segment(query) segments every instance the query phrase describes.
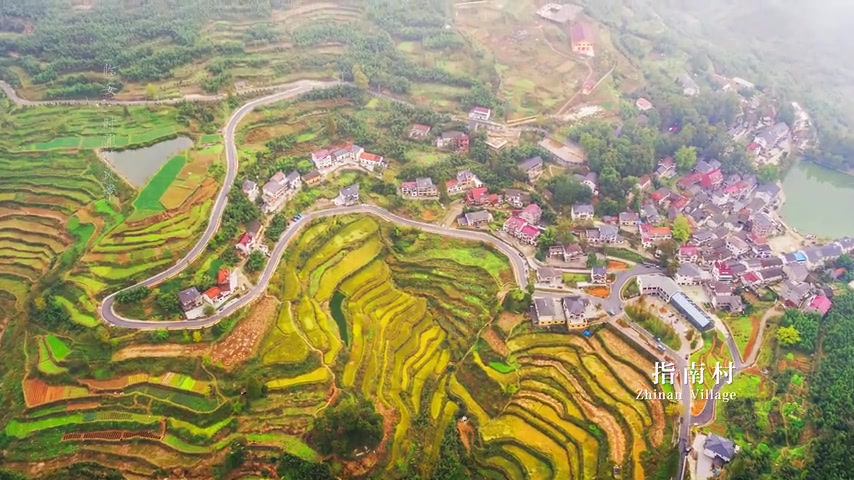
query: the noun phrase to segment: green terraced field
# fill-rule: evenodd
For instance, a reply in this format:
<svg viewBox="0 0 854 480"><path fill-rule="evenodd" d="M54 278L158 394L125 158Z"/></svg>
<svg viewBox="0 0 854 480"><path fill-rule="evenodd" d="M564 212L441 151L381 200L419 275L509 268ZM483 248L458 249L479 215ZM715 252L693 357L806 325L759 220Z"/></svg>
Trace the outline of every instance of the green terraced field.
<svg viewBox="0 0 854 480"><path fill-rule="evenodd" d="M644 480L644 454L669 440L664 402L636 402L632 391L652 387L648 374L653 364L614 332L604 328L587 340L577 335L536 332L519 327L512 336L498 339L507 347L503 355L477 336L501 314L498 293L513 277L506 259L473 245L420 234L413 247L417 254L395 253L387 243L392 226L370 216L342 217L308 226L285 254L267 292L275 303L267 329L259 335L257 352L245 362L252 379L265 388L263 397L244 402L248 381L241 369L227 370L206 358L219 344L195 357L183 352L168 363L157 363L160 373L113 376L96 376L91 386L95 399L115 403L109 410L129 414L129 428L166 426L164 438L138 443L169 452L169 466L191 463L225 449L239 436L258 446L280 448L315 462L322 457L299 438L309 438L313 417L327 407L333 392L370 398L382 413L393 415L387 454L372 472L379 478L398 478L406 464L428 477L439 456L444 432L464 414L475 424L474 474L492 477L583 480L610 476L613 465L622 465L625 479ZM177 232L194 226L195 220L171 217L157 223L120 224L96 239L88 257L92 264L74 271L62 293L66 308L75 307L78 319L95 312L95 294L124 278L144 272L124 266L123 259L138 253L155 265L165 245L153 238L157 228ZM42 442L52 431L68 431L108 419L57 409L37 417L15 420L5 427L13 448L25 441ZM39 337L39 361L76 358L83 345L48 336ZM216 262L206 256L202 270L209 271ZM183 348L194 348L189 335ZM108 407L89 407L96 413ZM58 407L68 400L52 400Z"/></svg>
<svg viewBox="0 0 854 480"><path fill-rule="evenodd" d="M183 167L186 163L186 157L181 154L168 160L149 181L137 197L133 204L137 214L142 218L149 215L161 212L164 208L160 201L160 199L175 179Z"/></svg>

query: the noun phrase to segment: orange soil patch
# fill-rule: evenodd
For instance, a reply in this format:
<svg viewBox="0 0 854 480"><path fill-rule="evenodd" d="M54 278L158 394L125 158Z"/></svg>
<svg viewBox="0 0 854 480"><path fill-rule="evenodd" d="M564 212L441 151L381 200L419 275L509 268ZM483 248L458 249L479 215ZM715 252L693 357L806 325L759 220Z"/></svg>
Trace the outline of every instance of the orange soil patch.
<svg viewBox="0 0 854 480"><path fill-rule="evenodd" d="M167 190L160 199L160 201L167 210L175 209L180 207L193 193L195 189L179 185L172 184Z"/></svg>
<svg viewBox="0 0 854 480"><path fill-rule="evenodd" d="M279 300L265 295L253 307L245 319L240 321L226 339L212 346L210 354L213 362L228 368L243 362L252 356L259 346L262 337L267 330L271 321L276 318L276 312L279 306Z"/></svg>
<svg viewBox="0 0 854 480"><path fill-rule="evenodd" d="M421 212L421 221L426 222L431 222L435 220L436 216L433 212L429 210L426 210Z"/></svg>
<svg viewBox="0 0 854 480"><path fill-rule="evenodd" d="M467 452L471 453L471 445L473 444L475 437L475 432L473 427L471 423L467 421L459 420L456 425L462 442Z"/></svg>
<svg viewBox="0 0 854 480"><path fill-rule="evenodd" d="M256 304L246 318L240 321L225 339L214 344L197 344L183 345L175 344L157 345L149 344L128 346L118 351L113 354L113 361L121 361L133 358L150 357L176 357L209 355L213 362L228 368L243 362L252 356L257 349L263 334L267 331L270 321L275 318L275 313L278 308L278 300L272 297L265 296Z"/></svg>
<svg viewBox="0 0 854 480"><path fill-rule="evenodd" d="M162 345L143 344L141 345L134 345L123 348L113 354L112 361L121 361L134 358L155 357L171 357L194 356L201 355L207 350L207 346L195 344L191 345L168 344Z"/></svg>
<svg viewBox="0 0 854 480"><path fill-rule="evenodd" d="M751 317L751 322L752 328L750 336L745 348L744 352L742 352L742 358L747 359L755 347L755 346L759 331L759 327L761 322L761 318L753 316L755 317Z"/></svg>
<svg viewBox="0 0 854 480"><path fill-rule="evenodd" d="M698 415L705 409L706 399L701 399L699 398L692 401L692 406L691 411L692 415Z"/></svg>
<svg viewBox="0 0 854 480"><path fill-rule="evenodd" d="M161 432L151 430L141 431L107 430L105 431L94 431L82 433L76 432L63 434L62 441L86 441L90 440L107 441L120 441L138 438L146 438L160 440L163 435Z"/></svg>
<svg viewBox="0 0 854 480"><path fill-rule="evenodd" d="M591 287L585 289L585 292L591 295L601 298L607 298L610 294L610 287Z"/></svg>
<svg viewBox="0 0 854 480"><path fill-rule="evenodd" d="M520 314L516 314L508 312L502 312L495 324L506 334L509 334L514 327L524 321L524 316Z"/></svg>
<svg viewBox="0 0 854 480"><path fill-rule="evenodd" d="M73 398L68 395L68 390L73 387L50 385L43 381L38 379L28 379L23 380L23 391L25 402L28 408L69 398Z"/></svg>
<svg viewBox="0 0 854 480"><path fill-rule="evenodd" d="M83 410L94 409L99 407L100 403L96 401L91 402L73 403L68 403L66 407L66 411Z"/></svg>
<svg viewBox="0 0 854 480"><path fill-rule="evenodd" d="M619 261L613 260L608 260L607 267L608 270L624 270L628 269L628 265L625 263Z"/></svg>
<svg viewBox="0 0 854 480"><path fill-rule="evenodd" d="M499 336L493 328L489 328L484 331L483 336L484 339L493 351L505 357L510 354L510 350L505 343Z"/></svg>
<svg viewBox="0 0 854 480"><path fill-rule="evenodd" d="M41 208L30 206L18 208L10 208L0 207L0 217L15 215L19 215L34 216L53 219L63 223L66 221L66 216L57 211L44 208Z"/></svg>
<svg viewBox="0 0 854 480"><path fill-rule="evenodd" d="M251 130L246 134L244 143L253 144L262 144L276 136L287 135L293 132L293 128L287 125L283 125L279 126L260 126Z"/></svg>

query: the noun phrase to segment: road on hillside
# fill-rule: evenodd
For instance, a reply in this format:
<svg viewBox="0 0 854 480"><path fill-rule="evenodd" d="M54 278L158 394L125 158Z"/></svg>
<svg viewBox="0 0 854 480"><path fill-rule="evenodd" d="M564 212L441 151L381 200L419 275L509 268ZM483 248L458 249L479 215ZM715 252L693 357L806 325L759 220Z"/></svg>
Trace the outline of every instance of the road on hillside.
<svg viewBox="0 0 854 480"><path fill-rule="evenodd" d="M137 329L196 329L210 326L227 317L251 302L265 291L270 280L278 267L286 247L295 239L302 228L313 220L337 215L356 214L371 214L387 221L432 233L464 240L484 242L491 245L507 256L513 269L516 283L523 289L527 284L527 278L525 260L514 248L497 238L481 232L451 229L407 219L393 214L379 207L371 205L356 205L334 208L307 213L285 231L271 252L270 258L257 283L245 294L212 316L194 320L164 321L129 319L116 314L112 309L116 293L110 295L103 301L99 312L106 322L116 326ZM186 258L182 261L164 272L137 284L151 287L180 272L189 265ZM204 249L211 236L207 236L190 252L198 254Z"/></svg>
<svg viewBox="0 0 854 480"><path fill-rule="evenodd" d="M11 85L4 81L0 81L0 88L11 101L19 106L47 106L72 105L132 106L159 105L168 105L180 103L185 101L192 102L214 102L226 99L227 95L221 94L211 95L189 94L178 97L155 100L117 100L96 98L91 100L71 99L62 99L34 101L20 97ZM314 81L302 80L293 83L252 88L239 91L238 94L248 94L279 90L286 90L302 84L314 84L335 85L342 82L330 81Z"/></svg>
<svg viewBox="0 0 854 480"><path fill-rule="evenodd" d="M157 321L125 318L115 313L113 308L117 292L108 295L99 306L99 314L106 322L116 326L138 329L190 329L211 326L249 303L266 290L267 284L275 271L285 248L303 225L316 218L349 213L369 213L395 223L464 240L480 241L490 244L508 257L513 268L517 284L523 289L527 284L527 270L524 257L514 248L493 236L480 232L449 229L400 217L378 207L365 205L358 205L308 213L282 235L271 253L271 258L256 285L241 297L210 317L195 320ZM226 174L223 185L216 198L208 224L202 236L190 251L179 261L168 269L128 288L139 286L153 287L182 272L204 251L218 229L227 202L227 198L236 178L238 170L238 158L235 136L237 126L255 107L287 99L317 88L326 88L340 84L340 82L300 81L289 85L287 90L248 102L237 110L229 119L222 133L226 148Z"/></svg>
<svg viewBox="0 0 854 480"><path fill-rule="evenodd" d="M237 150L234 139L236 127L255 107L291 98L316 88L325 88L339 84L336 82L301 81L291 84L291 88L281 92L248 102L237 110L229 119L223 131L226 147L226 172L224 182L215 200L208 224L202 236L191 250L180 260L174 265L168 269L133 286L154 286L180 273L197 257L202 253L218 229L222 215L225 209L227 198L236 178L238 169L238 159ZM104 298L99 307L99 313L104 320L114 325L140 329L140 325L150 324L158 322L132 321L119 317L113 313L113 304L118 291ZM168 327L170 322L159 322L158 328ZM218 315L216 316L218 321L222 316Z"/></svg>

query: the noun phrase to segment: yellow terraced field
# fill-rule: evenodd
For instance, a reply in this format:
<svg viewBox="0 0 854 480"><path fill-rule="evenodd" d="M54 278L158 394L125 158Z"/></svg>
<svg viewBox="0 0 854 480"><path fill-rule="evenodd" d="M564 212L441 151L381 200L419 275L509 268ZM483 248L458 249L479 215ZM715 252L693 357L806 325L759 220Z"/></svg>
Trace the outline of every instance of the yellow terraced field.
<svg viewBox="0 0 854 480"><path fill-rule="evenodd" d="M291 378L282 378L269 381L266 384L267 388L274 390L283 389L310 384L326 382L330 377L329 371L324 368L318 368L317 370Z"/></svg>

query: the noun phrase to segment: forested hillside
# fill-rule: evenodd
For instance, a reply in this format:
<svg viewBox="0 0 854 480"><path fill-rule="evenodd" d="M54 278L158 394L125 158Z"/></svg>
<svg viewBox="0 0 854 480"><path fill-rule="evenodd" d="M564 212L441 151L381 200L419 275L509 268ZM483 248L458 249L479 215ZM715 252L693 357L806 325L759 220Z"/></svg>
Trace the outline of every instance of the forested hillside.
<svg viewBox="0 0 854 480"><path fill-rule="evenodd" d="M854 471L851 467L854 456L854 404L853 400L854 396L854 349L854 294L836 299L834 307L825 318L822 347L823 357L811 388L814 405L814 416L819 430L812 463L808 465L806 478L829 480L849 480L854 478Z"/></svg>
<svg viewBox="0 0 854 480"><path fill-rule="evenodd" d="M784 97L802 102L808 107L822 137L822 149L813 156L828 167L845 170L854 169L854 158L850 154L849 128L854 124L854 47L849 36L854 4L841 0L820 0L813 2L790 0L631 0L587 0L587 8L596 17L619 31L618 40L624 49L641 54L638 61L648 66L667 57L687 60L696 74L714 71L729 77L738 76L754 82L758 88L772 87ZM655 47L651 52L643 49L645 42ZM658 73L658 68L648 68L645 73Z"/></svg>

